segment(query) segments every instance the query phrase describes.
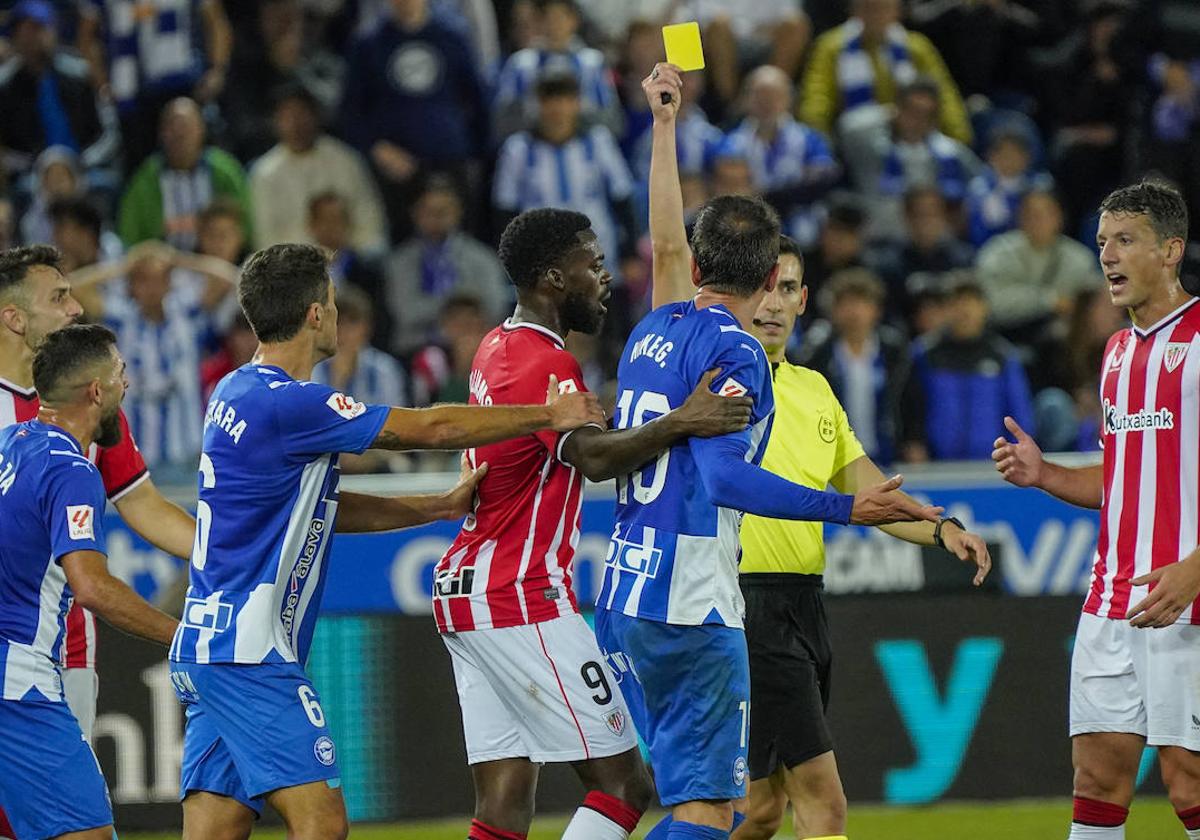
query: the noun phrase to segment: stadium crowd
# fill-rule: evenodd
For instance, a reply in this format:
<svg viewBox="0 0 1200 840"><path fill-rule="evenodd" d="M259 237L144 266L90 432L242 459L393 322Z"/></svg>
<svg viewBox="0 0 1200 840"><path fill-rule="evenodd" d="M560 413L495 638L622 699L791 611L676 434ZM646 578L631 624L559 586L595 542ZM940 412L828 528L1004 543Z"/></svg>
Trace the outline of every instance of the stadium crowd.
<svg viewBox="0 0 1200 840"><path fill-rule="evenodd" d="M237 266L252 249L294 240L326 248L341 310L338 356L318 368L317 377L370 403L422 405L466 399L471 361L480 339L511 310L513 291L494 252L499 233L518 212L538 206L568 207L589 215L615 279L612 312L601 335L570 337L591 388L609 396L625 335L649 307L648 179L651 117L639 84L662 55L661 23L696 19L702 27L707 69L687 74L677 142L686 209L724 192L760 195L777 208L804 255L812 302L789 346L791 357L826 374L869 455L879 462L987 458L1007 413L1056 451L1097 447L1099 356L1126 316L1109 303L1094 249L1097 203L1111 188L1152 171L1182 188L1194 217L1200 217L1200 28L1182 0L762 0L494 0L23 0L5 4L0 127L4 187L0 203L0 247L47 242L59 247L86 315L115 329L131 380L126 409L142 451L161 483L193 476L206 397L223 375L249 359L256 342L236 304ZM347 470L384 471L403 463L390 456L346 463Z"/></svg>

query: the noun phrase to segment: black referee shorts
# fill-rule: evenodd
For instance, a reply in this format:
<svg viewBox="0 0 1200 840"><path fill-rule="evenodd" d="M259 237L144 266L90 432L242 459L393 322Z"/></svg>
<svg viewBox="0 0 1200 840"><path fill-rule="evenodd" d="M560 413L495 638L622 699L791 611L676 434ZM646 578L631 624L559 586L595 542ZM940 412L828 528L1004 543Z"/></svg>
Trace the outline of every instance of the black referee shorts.
<svg viewBox="0 0 1200 840"><path fill-rule="evenodd" d="M741 574L740 583L746 602L745 626L750 665L751 702L749 748L749 774L751 781L769 777L780 765L788 769L833 749L833 740L825 717L829 699L832 653L823 598L822 576L780 573Z"/></svg>

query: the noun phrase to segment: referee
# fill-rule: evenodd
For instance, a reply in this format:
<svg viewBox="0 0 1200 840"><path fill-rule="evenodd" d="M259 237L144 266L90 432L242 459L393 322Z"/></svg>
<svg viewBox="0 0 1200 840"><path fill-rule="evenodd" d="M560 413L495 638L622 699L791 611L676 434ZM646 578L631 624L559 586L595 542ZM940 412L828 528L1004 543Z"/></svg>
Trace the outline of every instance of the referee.
<svg viewBox="0 0 1200 840"><path fill-rule="evenodd" d="M741 528L742 554L740 580L746 603L745 625L751 668L751 694L748 803L745 821L732 836L734 840L755 840L775 837L788 803L792 802L797 838L833 838L845 835L847 805L837 768L826 713L829 699L832 652L822 594L825 559L822 523L778 520L746 515ZM784 353L796 319L805 310L808 289L803 282L803 259L794 240L782 236L777 287L765 297L755 317L752 331L765 348L772 367L776 410L773 429L762 467L796 483L823 490L830 484L847 494L886 480L879 468L866 456L827 380L818 372L786 362ZM936 525L927 522L881 526L884 531L914 544L941 546L963 560L977 565L975 584L979 586L991 567L985 542L954 519L944 519Z"/></svg>

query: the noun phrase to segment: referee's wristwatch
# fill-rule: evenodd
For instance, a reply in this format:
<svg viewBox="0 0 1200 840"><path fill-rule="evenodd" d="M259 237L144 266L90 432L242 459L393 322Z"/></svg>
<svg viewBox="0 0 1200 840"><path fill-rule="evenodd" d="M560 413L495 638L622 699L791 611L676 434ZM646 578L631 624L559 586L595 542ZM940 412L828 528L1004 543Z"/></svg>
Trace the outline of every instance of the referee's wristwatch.
<svg viewBox="0 0 1200 840"><path fill-rule="evenodd" d="M945 544L942 535L942 529L946 523L952 523L964 531L966 530L962 522L957 517L943 517L936 524L933 536L935 545L944 550L949 550Z"/></svg>

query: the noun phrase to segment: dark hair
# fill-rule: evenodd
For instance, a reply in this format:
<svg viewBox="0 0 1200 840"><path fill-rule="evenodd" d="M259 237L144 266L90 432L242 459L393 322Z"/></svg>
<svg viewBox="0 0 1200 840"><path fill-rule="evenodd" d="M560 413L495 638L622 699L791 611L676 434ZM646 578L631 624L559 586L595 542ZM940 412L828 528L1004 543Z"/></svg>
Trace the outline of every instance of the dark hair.
<svg viewBox="0 0 1200 840"><path fill-rule="evenodd" d="M1188 239L1188 210L1181 194L1175 187L1160 181L1146 180L1139 183L1120 188L1110 193L1100 205L1100 213L1146 215L1151 226L1160 239L1175 238Z"/></svg>
<svg viewBox="0 0 1200 840"><path fill-rule="evenodd" d="M300 331L309 308L314 303L326 303L330 281L325 254L313 245L288 243L270 246L252 254L244 264L239 286L239 302L257 338L264 343L285 341L292 338Z"/></svg>
<svg viewBox="0 0 1200 840"><path fill-rule="evenodd" d="M573 73L560 71L551 71L540 76L536 84L536 97L540 99L558 96L579 96L581 91L579 79Z"/></svg>
<svg viewBox="0 0 1200 840"><path fill-rule="evenodd" d="M112 349L116 344L116 337L112 330L100 324L74 324L50 333L44 339L35 353L32 363L34 385L43 403L58 403L66 400L66 394L60 392L70 379L97 362L111 358Z"/></svg>
<svg viewBox="0 0 1200 840"><path fill-rule="evenodd" d="M99 210L87 199L76 197L67 197L53 200L48 208L48 214L52 222L56 224L69 222L87 229L98 241L101 237L103 226L103 219Z"/></svg>
<svg viewBox="0 0 1200 840"><path fill-rule="evenodd" d="M944 279L947 289L947 297L952 298L966 296L972 296L985 301L987 297L983 287L971 269L956 269L947 272Z"/></svg>
<svg viewBox="0 0 1200 840"><path fill-rule="evenodd" d="M0 251L0 297L4 296L15 289L25 278L29 270L36 266L48 266L60 270L61 254L56 248L46 245L32 245Z"/></svg>
<svg viewBox="0 0 1200 840"><path fill-rule="evenodd" d="M830 197L827 223L845 229L860 231L865 225L867 217L862 201L855 195L845 192L835 192Z"/></svg>
<svg viewBox="0 0 1200 840"><path fill-rule="evenodd" d="M868 300L882 307L886 296L886 288L876 273L866 268L847 268L834 273L828 282L827 291L829 302L834 305L848 296Z"/></svg>
<svg viewBox="0 0 1200 840"><path fill-rule="evenodd" d="M569 210L556 208L538 208L521 213L508 224L501 237L498 254L513 284L520 289L534 287L545 272L556 265L569 252L580 245L578 234L592 227L590 219L584 214Z"/></svg>
<svg viewBox="0 0 1200 840"><path fill-rule="evenodd" d="M244 223L244 213L242 208L235 199L228 196L217 196L204 208L198 213L197 220L198 227L203 227L215 219L222 218L228 218L234 220L240 228Z"/></svg>
<svg viewBox="0 0 1200 840"><path fill-rule="evenodd" d="M780 222L777 213L759 197L724 195L709 200L698 212L692 234L692 249L700 273L701 283L721 292L749 297L762 287L778 258L780 247Z"/></svg>
<svg viewBox="0 0 1200 840"><path fill-rule="evenodd" d="M786 255L792 256L798 261L802 278L805 266L805 261L798 242L790 236L782 233L779 238L779 257Z"/></svg>
<svg viewBox="0 0 1200 840"><path fill-rule="evenodd" d="M912 95L924 94L933 98L939 105L940 111L940 87L938 83L933 77L926 75L919 75L910 82L900 87L896 96L897 105Z"/></svg>
<svg viewBox="0 0 1200 840"><path fill-rule="evenodd" d="M454 179L445 173L435 172L425 177L420 184L418 199L430 194L436 193L451 194L461 205L462 197L459 188Z"/></svg>

